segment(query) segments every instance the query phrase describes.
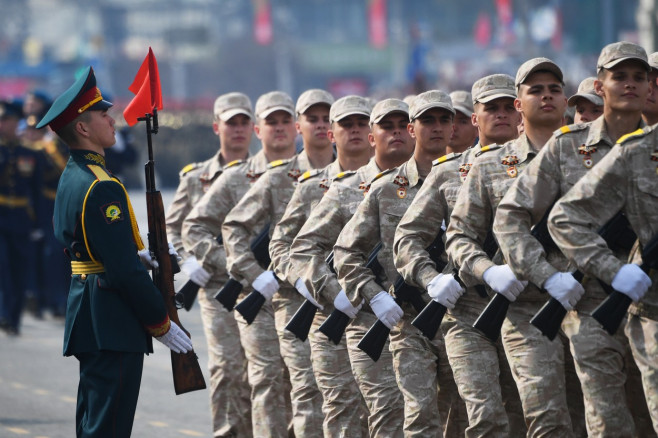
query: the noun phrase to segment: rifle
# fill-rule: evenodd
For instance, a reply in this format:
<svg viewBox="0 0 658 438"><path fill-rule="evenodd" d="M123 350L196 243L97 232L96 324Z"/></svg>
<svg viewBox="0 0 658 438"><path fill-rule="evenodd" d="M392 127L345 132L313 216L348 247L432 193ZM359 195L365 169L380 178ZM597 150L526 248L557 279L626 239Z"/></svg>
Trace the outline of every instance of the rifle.
<svg viewBox="0 0 658 438"><path fill-rule="evenodd" d="M591 315L612 335L614 335L627 312L632 301L630 297L620 292L613 290L609 295L594 311ZM642 261L641 269L648 274L651 269L658 269L658 233L642 249Z"/></svg>
<svg viewBox="0 0 658 438"><path fill-rule="evenodd" d="M630 249L636 237L630 228L626 217L619 211L615 216L599 229L598 233L606 242L608 246L618 251ZM552 341L555 338L566 315L567 311L556 298L550 298L533 317L530 322ZM581 271L577 271L572 274L578 283L582 283L584 275ZM548 234L549 241L546 246L543 240L538 239L546 249L555 244ZM605 291L609 294L613 292L609 286L602 282L600 282ZM602 303L599 308L604 304Z"/></svg>
<svg viewBox="0 0 658 438"><path fill-rule="evenodd" d="M144 118L138 118L139 121L145 120L146 124L148 148L148 161L145 166L146 190L146 199L148 215L148 241L149 247L160 267L153 269L153 280L155 285L162 294L170 320L176 323L189 337L189 332L184 328L179 319L174 297L174 273L178 263L169 254L164 211L161 193L155 188L155 174L151 133L156 134L158 130L157 111L154 107L153 114L146 114ZM202 372L195 352L177 353L171 351L171 357L175 394L181 394L206 388ZM153 128L150 124L153 119Z"/></svg>
<svg viewBox="0 0 658 438"><path fill-rule="evenodd" d="M250 294L239 303L235 308L244 318L248 324L252 323L265 302L265 298L259 291L253 290ZM270 240L269 235L270 224L268 223L263 228L259 234L252 243L251 249L254 256L261 266L269 266L271 262L269 254L269 244Z"/></svg>
<svg viewBox="0 0 658 438"><path fill-rule="evenodd" d="M395 301L399 305L405 302L409 302L419 314L411 323L425 333L429 333L435 326L434 335L446 311L444 306L432 300L426 305L421 296L422 294L420 290L407 284L402 276L399 274L394 284L394 289ZM379 320L371 327L358 344L359 348L376 362L380 357L386 341L390 333L390 329ZM431 244L426 249L430 257L437 265L437 269L441 271L446 265L439 259L445 248L442 238L444 233L441 229ZM422 328L418 327L419 324Z"/></svg>
<svg viewBox="0 0 658 438"><path fill-rule="evenodd" d="M183 308L187 311L189 311L193 305L199 290L201 287L189 279L185 284L175 295L175 301L178 309ZM221 233L216 239L217 243L221 245L223 244Z"/></svg>
<svg viewBox="0 0 658 438"><path fill-rule="evenodd" d="M237 299L243 288L242 284L238 281L230 277L226 284L221 288L215 296L215 299L221 303L228 311L232 311L234 309ZM261 231L258 236L254 238L250 245L250 248L256 259L261 265L267 266L270 262L269 254L266 249L263 253L263 246L267 247L269 244L269 224L267 224ZM217 240L221 239L221 234Z"/></svg>
<svg viewBox="0 0 658 438"><path fill-rule="evenodd" d="M319 327L319 331L324 334L338 346L346 328L350 321L349 317L338 309L334 309L324 323ZM378 252L380 251L382 244L380 241L373 249L369 255L365 266L373 271L374 275L377 276L381 274L383 270L383 268L377 259ZM330 268L332 273L336 274L333 262L334 258L333 250L327 258L326 261Z"/></svg>

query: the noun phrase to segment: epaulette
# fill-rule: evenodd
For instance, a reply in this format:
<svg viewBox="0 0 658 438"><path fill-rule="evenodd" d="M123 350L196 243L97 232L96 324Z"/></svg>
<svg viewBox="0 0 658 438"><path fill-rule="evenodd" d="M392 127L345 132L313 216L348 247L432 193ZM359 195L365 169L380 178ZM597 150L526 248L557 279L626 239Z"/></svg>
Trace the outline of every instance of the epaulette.
<svg viewBox="0 0 658 438"><path fill-rule="evenodd" d="M482 146L479 151L474 156L478 157L484 153L491 151L493 151L501 148L502 146L503 145L495 144L489 144L491 145Z"/></svg>
<svg viewBox="0 0 658 438"><path fill-rule="evenodd" d="M191 163L182 168L181 172L180 170L180 175L181 177L193 170L198 168L200 165L200 163Z"/></svg>
<svg viewBox="0 0 658 438"><path fill-rule="evenodd" d="M456 153L452 152L454 153L447 154L436 159L432 161L432 166L436 166L440 164L454 159L462 155L462 153Z"/></svg>
<svg viewBox="0 0 658 438"><path fill-rule="evenodd" d="M298 182L300 183L309 179L322 173L323 169L310 169L305 172L298 178Z"/></svg>
<svg viewBox="0 0 658 438"><path fill-rule="evenodd" d="M290 159L280 160L276 160L269 163L267 168L270 169L289 163L292 159L291 157Z"/></svg>
<svg viewBox="0 0 658 438"><path fill-rule="evenodd" d="M234 160L225 165L223 169L227 169L243 163L247 160L243 160L239 159L238 160Z"/></svg>
<svg viewBox="0 0 658 438"><path fill-rule="evenodd" d="M98 165L96 165L88 164L87 166L96 177L97 181L108 181L112 179L111 177L104 168Z"/></svg>
<svg viewBox="0 0 658 438"><path fill-rule="evenodd" d="M356 173L357 172L352 170L350 171L344 171L340 172L333 177L333 180L339 180Z"/></svg>
<svg viewBox="0 0 658 438"><path fill-rule="evenodd" d="M379 173L372 179L371 184L375 181L397 169L398 168L390 168Z"/></svg>
<svg viewBox="0 0 658 438"><path fill-rule="evenodd" d="M642 128L637 129L637 130L630 133L624 135L619 138L616 143L620 144L632 138L636 138L644 135L648 133L649 132Z"/></svg>
<svg viewBox="0 0 658 438"><path fill-rule="evenodd" d="M580 131L585 129L589 126L585 124L570 124L572 125L567 125L563 126L555 131L554 130L553 136L558 137L564 134L571 132L575 132Z"/></svg>

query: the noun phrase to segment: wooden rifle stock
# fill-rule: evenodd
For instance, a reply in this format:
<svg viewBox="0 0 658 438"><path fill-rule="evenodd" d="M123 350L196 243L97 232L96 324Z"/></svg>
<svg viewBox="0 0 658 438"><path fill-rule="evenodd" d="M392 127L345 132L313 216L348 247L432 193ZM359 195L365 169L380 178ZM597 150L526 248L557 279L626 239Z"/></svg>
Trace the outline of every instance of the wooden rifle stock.
<svg viewBox="0 0 658 438"><path fill-rule="evenodd" d="M151 129L151 115L147 114L145 118L140 120L146 120L149 160L145 166L146 184L146 200L148 215L148 240L149 248L158 262L159 267L153 270L153 280L155 285L162 294L169 318L174 322L189 336L189 333L180 322L174 297L174 266L178 266L169 253L169 248L166 231L164 208L160 191L155 190L155 183L154 166L151 137L151 132L157 132L157 113L154 108L154 130ZM171 358L174 386L176 395L207 388L204 379L195 351L185 353L176 353L171 350Z"/></svg>

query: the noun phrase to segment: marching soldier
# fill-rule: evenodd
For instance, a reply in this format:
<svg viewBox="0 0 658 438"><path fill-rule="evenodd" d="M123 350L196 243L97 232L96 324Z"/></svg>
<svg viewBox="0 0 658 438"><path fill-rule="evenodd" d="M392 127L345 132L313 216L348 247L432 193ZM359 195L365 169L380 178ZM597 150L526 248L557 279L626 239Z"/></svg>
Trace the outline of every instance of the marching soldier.
<svg viewBox="0 0 658 438"><path fill-rule="evenodd" d="M228 279L225 263L201 264L193 252L185 251L181 235L183 221L197 203L219 177L225 167L232 167L246 159L253 130L253 117L251 101L243 93L233 92L219 96L215 101L213 129L219 140L219 150L213 157L203 162L186 165L180 173L180 183L167 213L166 224L169 239L178 253L184 258L181 268L190 280L201 288L198 296L203 325L209 352L210 390L210 401L214 437L233 435L251 437L251 412L246 360L239 338L239 331L235 317L214 299L216 292Z"/></svg>
<svg viewBox="0 0 658 438"><path fill-rule="evenodd" d="M658 78L658 52L654 52L648 56L648 61L651 68L649 75L650 92L642 114L644 120L647 125L652 125L658 123L658 84L656 81Z"/></svg>
<svg viewBox="0 0 658 438"><path fill-rule="evenodd" d="M383 169L393 168L408 160L414 146L406 129L408 117L408 105L396 99L386 99L376 104L370 115L370 128L369 141L374 150L374 156L367 165L360 168L355 172L336 176L327 192L315 208L293 242L290 256L292 264L304 269L303 277L311 287L311 292L316 300L333 302L335 308L352 319L345 332L348 351L353 373L369 411L368 419L370 436L377 437L402 436L403 410L403 399L395 380L391 354L386 346L379 362L374 362L356 346L376 319L369 307L360 308L362 303L352 304L325 261L342 229L356 210L367 189L369 181Z"/></svg>
<svg viewBox="0 0 658 438"><path fill-rule="evenodd" d="M262 143L262 149L253 156L244 161L234 161L228 164L183 221L182 232L183 245L186 251L195 255L202 267L212 272L213 266L226 266L226 256L223 244L218 242L217 237L221 235L221 227L227 215L259 178L266 172L269 162L289 158L295 153L289 144L294 138L294 126L292 122L292 101L287 94L275 91L260 96L256 103L256 124L253 130ZM266 307L250 326L238 315L234 313L239 328L239 340L244 350L247 361L248 381L251 388L251 421L254 436L285 436L287 432L283 375L283 366L271 311ZM243 290L242 298L250 291Z"/></svg>
<svg viewBox="0 0 658 438"><path fill-rule="evenodd" d="M458 90L450 93L450 97L455 110L455 114L453 122L453 131L448 145L446 148L446 154L455 153L460 153L475 145L478 138L478 127L472 123L473 107L472 96L470 92L462 90Z"/></svg>
<svg viewBox="0 0 658 438"><path fill-rule="evenodd" d="M0 295L2 299L0 306L0 328L12 336L19 334L21 316L24 306L28 275L32 275L34 255L32 241L43 236L43 230L50 225L51 216L45 212L41 194L43 173L43 162L40 152L25 147L18 136L18 127L23 115L21 103L15 101L0 101L0 264L2 271L0 282Z"/></svg>
<svg viewBox="0 0 658 438"><path fill-rule="evenodd" d="M304 151L290 159L270 163L270 168L250 189L226 217L222 229L227 255L227 264L230 275L237 280L245 281L267 300L256 319L268 311L272 311L282 357L289 373L292 389L290 395L292 404L294 433L298 437L321 435L323 418L321 409L322 397L315 381L310 358L310 348L308 342L302 342L284 327L305 299L290 285L280 284L271 267L260 267L248 245L251 237L267 226L270 236L283 215L286 207L291 198L298 179L305 171L325 167L333 160L333 147L327 136L329 124L329 108L334 98L324 90L312 89L305 92L299 97L296 109L279 110L276 106L267 110L283 112L291 124L295 111L298 115L296 126L304 141ZM287 145L288 137L275 136L275 140L280 147L290 146L294 152L294 136Z"/></svg>
<svg viewBox="0 0 658 438"><path fill-rule="evenodd" d="M354 95L341 98L331 105L328 135L330 141L335 143L337 155L335 161L323 169L309 170L302 175L283 216L275 228L270 245L270 252L275 272L279 278L286 279L305 298L311 301L319 310L314 319L309 336L313 369L317 384L323 396L324 436L328 438L344 434L353 437L367 436L367 411L351 370L345 342L336 345L318 331L319 327L325 320L332 305L325 300L316 301L309 291L311 281L301 277L302 273L290 262L289 253L293 240L310 215L311 211L329 188L334 177L346 171L354 171L367 164L371 156L371 148L368 142L369 127L368 122L370 110L365 99Z"/></svg>
<svg viewBox="0 0 658 438"><path fill-rule="evenodd" d="M567 102L569 107L575 107L574 123L586 123L594 121L603 114L603 99L597 93L594 85L596 78L594 77L588 77L579 84L576 94L572 95Z"/></svg>
<svg viewBox="0 0 658 438"><path fill-rule="evenodd" d="M397 168L382 172L375 178L365 198L340 234L334 247L335 261L339 282L354 306L365 299L380 320L391 329L390 345L398 384L405 400L404 436L442 436L454 436L462 434L466 424L455 425L465 408L457 392L446 357L442 337L430 343L411 323L417 312L411 304L412 299L401 291L386 292L372 272L364 266L370 251L379 242L383 243L378 258L383 267L389 284L395 284L399 275L393 264L392 247L394 234L397 224L429 173L433 158L444 154L449 141L455 112L450 97L442 91L432 90L420 94L413 100L409 110L408 132L415 141L414 155Z"/></svg>
<svg viewBox="0 0 658 438"><path fill-rule="evenodd" d="M56 236L71 258L72 273L64 336L64 356L74 355L80 363L80 377L76 415L76 436L130 436L141 382L144 353L153 353L152 336L175 352L183 353L193 350L191 340L178 325L169 319L162 296L155 286L138 253L148 252L141 240L130 202L124 186L105 169L104 150L114 145L114 120L106 111L113 105L103 99L90 66L71 87L57 98L37 127L49 125L70 148L70 157L60 180L55 205L53 222Z"/></svg>

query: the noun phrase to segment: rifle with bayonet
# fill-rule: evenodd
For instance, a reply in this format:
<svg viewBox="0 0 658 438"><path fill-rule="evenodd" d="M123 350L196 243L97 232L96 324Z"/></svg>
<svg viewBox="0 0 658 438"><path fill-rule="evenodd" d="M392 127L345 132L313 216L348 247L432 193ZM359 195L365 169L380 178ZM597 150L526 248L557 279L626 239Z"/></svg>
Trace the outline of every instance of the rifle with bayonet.
<svg viewBox="0 0 658 438"><path fill-rule="evenodd" d="M178 309L183 308L187 311L190 311L198 294L200 286L192 281L193 280L188 280L185 284L175 295L175 301ZM222 235L220 234L216 239L217 243L221 246L223 244Z"/></svg>
<svg viewBox="0 0 658 438"><path fill-rule="evenodd" d="M607 245L612 249L616 251L628 251L633 244L636 238L635 233L629 228L629 224L625 216L619 212L598 230L598 234L605 240ZM530 322L552 341L555 338L567 311L556 298L550 298L533 317ZM555 244L546 229L546 237L544 240L538 239L547 251L550 246ZM581 271L577 271L571 275L581 284L585 276ZM609 294L613 292L609 286L602 282L599 282L606 292Z"/></svg>
<svg viewBox="0 0 658 438"><path fill-rule="evenodd" d="M324 323L319 327L319 331L324 334L337 345L340 341L348 324L349 324L350 318L338 309L334 309ZM383 243L379 242L370 253L367 261L365 267L370 269L376 277L383 272L383 268L377 259L377 256ZM334 260L333 250L328 256L326 261L334 275L335 271L333 260Z"/></svg>
<svg viewBox="0 0 658 438"><path fill-rule="evenodd" d="M155 187L155 174L151 134L158 133L157 111L154 107L152 115L148 114L137 120L146 122L148 149L148 161L145 166L146 190L146 200L148 216L148 238L149 250L158 262L158 267L153 269L152 275L154 283L163 296L169 319L174 322L189 336L189 332L184 328L179 319L175 299L174 274L180 271L176 258L169 254L169 247L166 232L165 216L161 193ZM177 353L171 350L171 357L174 386L176 394L181 394L206 388L202 372L195 353L193 350L186 353Z"/></svg>
<svg viewBox="0 0 658 438"><path fill-rule="evenodd" d="M236 301L243 288L242 284L238 281L230 277L227 282L218 292L215 296L215 299L221 303L228 311L232 311L234 309ZM267 224L261 231L257 237L251 242L250 249L261 266L268 266L270 262L268 249L269 241L269 224Z"/></svg>

